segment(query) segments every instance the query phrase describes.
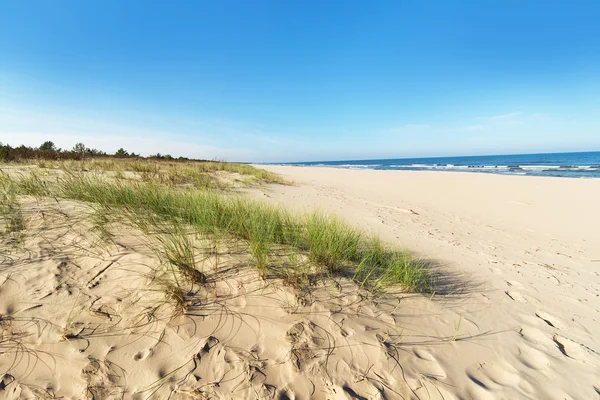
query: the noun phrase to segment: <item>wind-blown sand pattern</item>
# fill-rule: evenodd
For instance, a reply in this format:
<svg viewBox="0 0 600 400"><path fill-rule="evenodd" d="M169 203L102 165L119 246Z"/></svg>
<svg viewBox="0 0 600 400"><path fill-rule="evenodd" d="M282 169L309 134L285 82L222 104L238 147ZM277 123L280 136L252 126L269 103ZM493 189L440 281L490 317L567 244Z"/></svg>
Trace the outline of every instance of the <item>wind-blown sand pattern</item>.
<svg viewBox="0 0 600 400"><path fill-rule="evenodd" d="M206 254L206 238L189 235L203 273L181 293L164 291L166 269L159 235L149 235L136 225L111 220L111 213L77 201L21 198L22 235L4 236L0 263L0 398L174 399L236 398L243 399L577 399L598 398L600 391L600 311L600 212L596 204L600 194L600 181L441 173L353 171L318 168L267 167L295 181L296 185L248 189L249 194L296 209L318 208L338 215L422 254L440 276L434 294L412 294L397 290L376 296L358 288L350 279L338 278L316 283L310 290L298 291L278 279L264 279L250 265L247 249L235 242ZM165 298L165 293L183 297L180 302Z"/></svg>

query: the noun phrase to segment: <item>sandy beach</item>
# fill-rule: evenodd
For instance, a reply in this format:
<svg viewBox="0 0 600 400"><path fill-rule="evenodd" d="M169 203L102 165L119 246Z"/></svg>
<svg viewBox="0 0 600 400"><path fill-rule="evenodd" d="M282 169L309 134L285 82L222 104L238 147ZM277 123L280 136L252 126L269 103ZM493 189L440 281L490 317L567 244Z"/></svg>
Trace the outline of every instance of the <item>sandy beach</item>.
<svg viewBox="0 0 600 400"><path fill-rule="evenodd" d="M165 223L125 200L151 187L152 198L166 192L174 196L204 196L205 189L159 183L185 177L179 163L155 176L133 171L145 165L133 163L126 172L85 172L61 179L62 170L17 166L3 167L2 188L12 206L3 209L2 259L0 265L0 399L497 399L594 399L600 394L600 251L599 212L600 181L441 172L369 171L308 167L265 166L294 184L256 184L265 175L246 168L239 173L196 176L192 164L186 170L198 185L227 184L222 200L238 195L300 213L318 210L338 216L392 246L420 256L436 279L431 289L417 294L399 286L376 292L364 289L358 280L343 274L304 278L298 272L311 264L304 254L287 255L284 247L271 247L265 270L257 268L253 242L180 224L185 213ZM105 186L93 197L104 202L95 204L87 197L99 183ZM115 197L101 197L107 191L115 191ZM49 176L44 186L38 176ZM159 215L165 203L154 209Z"/></svg>
<svg viewBox="0 0 600 400"><path fill-rule="evenodd" d="M402 329L405 347L401 359L407 376L427 376L439 387L460 399L511 399L518 398L571 399L598 398L600 391L600 239L600 209L596 202L600 195L600 181L589 179L542 178L469 173L353 170L317 167L268 166L264 167L296 182L295 186L270 188L263 193L263 198L300 210L317 209L338 214L367 229L432 261L457 284L456 291L429 298L414 296L401 299L397 312L397 325ZM454 335L461 339L448 343L442 339ZM439 394L428 392L428 396L435 398Z"/></svg>
<svg viewBox="0 0 600 400"><path fill-rule="evenodd" d="M390 1L200 1L143 3L126 1L0 1L0 400L600 400L600 1L572 2Z"/></svg>

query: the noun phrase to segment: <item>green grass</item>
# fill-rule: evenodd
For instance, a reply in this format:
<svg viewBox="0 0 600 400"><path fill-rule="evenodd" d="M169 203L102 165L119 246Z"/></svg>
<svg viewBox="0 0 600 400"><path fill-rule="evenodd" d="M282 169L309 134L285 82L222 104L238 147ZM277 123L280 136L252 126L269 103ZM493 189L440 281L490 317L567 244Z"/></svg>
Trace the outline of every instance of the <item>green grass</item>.
<svg viewBox="0 0 600 400"><path fill-rule="evenodd" d="M0 175L0 242L8 244L18 245L25 237L25 222L23 213L18 199L19 187L5 175Z"/></svg>
<svg viewBox="0 0 600 400"><path fill-rule="evenodd" d="M313 261L324 266L328 272L333 273L343 272L346 262L353 262L362 261L360 256L362 249L369 253L368 243L364 241L362 233L334 217L330 217L319 213L315 213L306 218L304 233L308 250Z"/></svg>
<svg viewBox="0 0 600 400"><path fill-rule="evenodd" d="M122 179L124 172L133 172L142 180L146 182L157 182L174 185L189 185L199 188L209 188L213 189L224 188L225 184L216 174L220 172L242 174L242 178L236 181L249 185L262 182L284 184L289 183L279 175L247 164L212 161L171 161L161 160L101 158L97 159L71 160L62 161L38 160L37 165L41 168L58 168L64 171L72 172L91 171L109 171L114 172L114 176Z"/></svg>
<svg viewBox="0 0 600 400"><path fill-rule="evenodd" d="M179 286L179 279L176 270L180 273L183 278L191 284L205 285L207 281L206 275L198 269L196 262L196 252L189 234L180 224L174 223L156 237L158 244L157 252L159 256L165 257L168 264L173 267L172 272L175 281Z"/></svg>
<svg viewBox="0 0 600 400"><path fill-rule="evenodd" d="M352 277L364 289L384 289L397 284L410 291L429 291L432 284L430 275L422 262L408 254L384 246L377 238L369 237L359 230L336 218L318 213L307 215L292 215L283 209L241 196L228 195L208 190L183 189L154 182L117 181L78 174L72 174L46 182L38 176L33 175L14 180L3 178L0 183L11 187L14 192L25 195L44 196L70 199L93 203L115 210L119 208L143 215L152 215L167 222L189 226L206 236L234 238L248 243L256 267L265 277L280 267L280 260L273 256L276 249L284 248L295 254L305 254L319 275ZM161 242L163 253L171 264L177 266L179 270L191 274L196 270L193 250L184 233L176 231ZM299 274L307 274L304 268Z"/></svg>

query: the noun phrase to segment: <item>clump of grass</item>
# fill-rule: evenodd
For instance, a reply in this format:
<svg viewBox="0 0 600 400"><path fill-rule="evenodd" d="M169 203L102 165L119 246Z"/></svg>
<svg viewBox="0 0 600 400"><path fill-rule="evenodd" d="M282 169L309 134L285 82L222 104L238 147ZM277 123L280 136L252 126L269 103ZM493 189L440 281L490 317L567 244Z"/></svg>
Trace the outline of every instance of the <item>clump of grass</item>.
<svg viewBox="0 0 600 400"><path fill-rule="evenodd" d="M204 162L199 165L205 171L224 171L232 173L237 173L244 175L251 176L259 180L271 183L287 184L288 182L279 175L275 173L247 164L220 162L216 162Z"/></svg>
<svg viewBox="0 0 600 400"><path fill-rule="evenodd" d="M185 293L181 285L169 279L163 278L158 279L156 283L158 284L159 288L165 295L165 300L168 304L172 304L175 310L173 314L174 316L186 314L188 308Z"/></svg>
<svg viewBox="0 0 600 400"><path fill-rule="evenodd" d="M431 278L422 262L405 253L384 247L377 239L370 238L357 229L336 218L319 214L293 216L282 209L241 196L230 196L204 190L186 190L154 183L111 181L96 177L73 175L60 178L53 185L48 185L40 179L23 179L15 183L22 194L49 195L96 203L106 206L121 207L155 216L164 220L190 225L203 234L212 234L216 232L248 242L257 268L264 277L270 269L269 258L274 248L285 246L307 254L310 260L326 274L352 276L362 287L380 289L399 284L406 289L416 291L427 291L431 285ZM192 264L189 245L181 234L177 232L176 239L170 238L164 244L166 254L171 254L170 262L185 269Z"/></svg>
<svg viewBox="0 0 600 400"><path fill-rule="evenodd" d="M229 221L226 222L230 232L233 232L235 236L241 237L249 241L252 254L254 258L256 265L262 276L266 276L268 266L269 254L274 245L283 244L287 244L282 234L285 230L285 226L286 214L281 210L262 203L249 202L240 196L228 205L229 211L227 211Z"/></svg>
<svg viewBox="0 0 600 400"><path fill-rule="evenodd" d="M110 217L113 211L110 207L106 206L100 206L95 208L90 217L91 227L90 231L96 234L98 238L97 244L106 245L113 243L113 235L110 231L109 226L112 221Z"/></svg>
<svg viewBox="0 0 600 400"><path fill-rule="evenodd" d="M25 229L25 225L21 208L17 199L17 188L6 174L0 177L0 219L2 220L4 227L4 232L17 240L21 238L20 233Z"/></svg>
<svg viewBox="0 0 600 400"><path fill-rule="evenodd" d="M400 282L403 286L408 287L416 291L424 291L431 288L431 279L426 268L426 263L406 253L391 249L386 249L378 238L373 238L369 246L358 254L356 258L360 259L354 273L354 280L360 284L360 286L372 289L382 289L391 286Z"/></svg>
<svg viewBox="0 0 600 400"><path fill-rule="evenodd" d="M327 271L331 273L335 273L343 271L344 267L344 263L355 261L363 240L361 232L353 228L334 217L325 216L319 213L315 213L309 217L306 226L306 233L307 245L310 253L310 257L316 262L326 267Z"/></svg>
<svg viewBox="0 0 600 400"><path fill-rule="evenodd" d="M177 268L179 273L187 280L191 283L195 283L200 285L204 285L208 282L206 275L197 269L195 250L188 233L184 231L179 224L174 223L170 230L157 236L157 240L161 246L161 254L164 254L169 264ZM175 281L179 280L175 275Z"/></svg>
<svg viewBox="0 0 600 400"><path fill-rule="evenodd" d="M36 173L32 173L19 180L19 188L25 193L29 195L40 197L46 197L51 195L51 193L47 187L47 183Z"/></svg>
<svg viewBox="0 0 600 400"><path fill-rule="evenodd" d="M121 222L128 223L141 230L144 235L148 247L153 250L162 262L158 268L152 268L152 272L147 277L156 291L163 293L165 298L165 303L174 306L174 316L183 315L188 311L189 294L193 293L195 285L206 286L209 282L206 274L200 270L196 261L197 251L193 239L193 232L178 220L172 219L166 221L151 213L146 213L141 209L127 209L121 215Z"/></svg>
<svg viewBox="0 0 600 400"><path fill-rule="evenodd" d="M313 286L316 280L316 277L314 273L314 269L307 261L308 258L301 253L297 249L292 249L287 255L288 262L284 264L279 275L285 284L293 287L300 293L305 293L309 292L311 286Z"/></svg>

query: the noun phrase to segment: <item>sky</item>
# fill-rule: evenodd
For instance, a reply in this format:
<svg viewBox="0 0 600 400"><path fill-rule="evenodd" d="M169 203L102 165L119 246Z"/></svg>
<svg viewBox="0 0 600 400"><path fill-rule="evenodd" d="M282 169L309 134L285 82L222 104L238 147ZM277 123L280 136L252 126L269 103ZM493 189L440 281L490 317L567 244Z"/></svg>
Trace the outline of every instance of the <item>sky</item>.
<svg viewBox="0 0 600 400"><path fill-rule="evenodd" d="M454 1L309 1L226 1L38 1L0 0L0 142L36 146L49 139L66 149L78 142L112 153L120 147L145 155L156 153L230 161L281 162L600 150L600 1Z"/></svg>

